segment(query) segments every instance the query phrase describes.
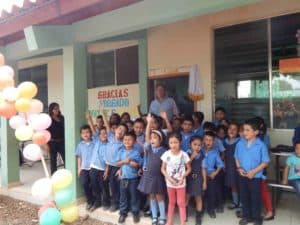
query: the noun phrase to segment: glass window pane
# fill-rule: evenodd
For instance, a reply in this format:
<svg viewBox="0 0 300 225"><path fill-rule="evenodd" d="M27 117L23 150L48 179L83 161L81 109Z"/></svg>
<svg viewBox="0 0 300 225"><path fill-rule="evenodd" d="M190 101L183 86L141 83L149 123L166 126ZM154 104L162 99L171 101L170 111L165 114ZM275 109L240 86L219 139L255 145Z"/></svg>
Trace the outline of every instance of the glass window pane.
<svg viewBox="0 0 300 225"><path fill-rule="evenodd" d="M263 20L254 22L236 25L215 30L215 85L216 107L221 106L226 109L228 119L240 122L254 116L262 116L269 125L269 99L268 64L267 25L267 20Z"/></svg>
<svg viewBox="0 0 300 225"><path fill-rule="evenodd" d="M18 79L19 83L26 81L30 81L34 82L37 86L38 88L38 92L36 97L34 98L38 99L43 102L44 106L44 111L47 111L48 105L48 95L47 76L47 65L41 65L34 67L30 68L22 69L18 71Z"/></svg>
<svg viewBox="0 0 300 225"><path fill-rule="evenodd" d="M120 85L130 84L137 83L139 82L138 75L138 46L133 46L129 47L123 48L116 50L116 62L117 80L117 84Z"/></svg>
<svg viewBox="0 0 300 225"><path fill-rule="evenodd" d="M115 85L115 74L114 51L110 51L112 52L108 52L97 54L93 54L89 55L89 64L88 83L88 88L103 87L101 86Z"/></svg>
<svg viewBox="0 0 300 225"><path fill-rule="evenodd" d="M300 13L273 18L271 20L272 55L272 86L273 108L273 114L274 128L288 129L292 129L299 125L300 119L300 57L300 36L296 36L299 31L300 17Z"/></svg>

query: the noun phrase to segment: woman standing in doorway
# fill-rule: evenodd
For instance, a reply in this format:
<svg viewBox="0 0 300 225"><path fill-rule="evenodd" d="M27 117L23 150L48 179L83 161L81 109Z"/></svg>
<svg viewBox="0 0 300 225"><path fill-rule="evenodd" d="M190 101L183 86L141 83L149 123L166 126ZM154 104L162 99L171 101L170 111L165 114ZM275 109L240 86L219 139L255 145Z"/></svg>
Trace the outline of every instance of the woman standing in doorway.
<svg viewBox="0 0 300 225"><path fill-rule="evenodd" d="M57 154L58 152L61 156L64 162L65 162L65 153L64 132L64 118L60 111L59 104L54 102L49 105L49 114L52 120L51 126L47 129L51 134L51 139L49 142L50 158L51 174L53 174L57 169Z"/></svg>

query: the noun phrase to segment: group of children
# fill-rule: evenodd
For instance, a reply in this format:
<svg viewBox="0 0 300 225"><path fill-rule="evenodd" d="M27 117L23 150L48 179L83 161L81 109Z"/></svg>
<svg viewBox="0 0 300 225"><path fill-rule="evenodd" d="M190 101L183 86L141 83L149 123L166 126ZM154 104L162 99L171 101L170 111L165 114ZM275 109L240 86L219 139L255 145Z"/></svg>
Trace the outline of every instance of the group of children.
<svg viewBox="0 0 300 225"><path fill-rule="evenodd" d="M87 200L87 210L92 211L100 206L111 211L119 210L120 216L118 222L123 224L129 211L132 212L134 223L140 222L139 211L145 207L145 202L148 202L151 212L153 225L173 225L174 210L177 203L179 210L180 224L184 225L187 221L189 204L193 198L195 202L196 225L201 225L204 207L211 218L216 218L216 213L222 213L223 211L227 187L231 190L233 204L228 207L230 209L243 208L237 216L241 217L239 224L243 225L252 222L257 225L262 224L261 209L262 201L266 202L267 213L264 219L273 219L273 215L271 201L264 182L265 176L263 172L269 162L268 149L269 145L263 120L258 117L247 120L241 125L227 122L225 118L225 109L217 108L215 112L216 121L203 123L204 116L202 112L194 112L192 116L175 117L170 122L165 112L161 112L160 116L148 114L132 122L128 113L120 115L112 113L108 122L102 107L100 111L101 115L97 117L95 126L90 115L86 113L88 124L83 126L80 131L82 140L78 145L76 151L78 162L78 175Z"/></svg>

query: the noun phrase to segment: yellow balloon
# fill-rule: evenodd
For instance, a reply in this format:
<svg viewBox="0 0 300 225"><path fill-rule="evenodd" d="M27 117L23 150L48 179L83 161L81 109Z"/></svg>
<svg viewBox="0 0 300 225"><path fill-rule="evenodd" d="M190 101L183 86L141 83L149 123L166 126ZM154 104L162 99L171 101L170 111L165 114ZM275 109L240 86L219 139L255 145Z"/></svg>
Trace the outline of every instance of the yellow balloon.
<svg viewBox="0 0 300 225"><path fill-rule="evenodd" d="M26 141L31 139L33 134L33 130L30 126L26 125L22 125L24 126L19 127L15 130L15 134L16 138L20 141Z"/></svg>
<svg viewBox="0 0 300 225"><path fill-rule="evenodd" d="M51 178L53 191L54 193L69 186L72 182L72 175L70 171L66 169L59 169L53 174Z"/></svg>
<svg viewBox="0 0 300 225"><path fill-rule="evenodd" d="M32 82L26 81L27 82L23 82L18 86L19 94L20 92L20 97L24 98L28 98L30 99L36 96L38 90L36 84Z"/></svg>
<svg viewBox="0 0 300 225"><path fill-rule="evenodd" d="M79 210L78 206L77 206L73 204L71 205L70 205L61 209L62 222L63 221L69 223L71 223L78 219L79 215Z"/></svg>
<svg viewBox="0 0 300 225"><path fill-rule="evenodd" d="M22 98L18 99L15 103L15 107L18 112L28 112L30 110L31 104L30 100L25 98Z"/></svg>

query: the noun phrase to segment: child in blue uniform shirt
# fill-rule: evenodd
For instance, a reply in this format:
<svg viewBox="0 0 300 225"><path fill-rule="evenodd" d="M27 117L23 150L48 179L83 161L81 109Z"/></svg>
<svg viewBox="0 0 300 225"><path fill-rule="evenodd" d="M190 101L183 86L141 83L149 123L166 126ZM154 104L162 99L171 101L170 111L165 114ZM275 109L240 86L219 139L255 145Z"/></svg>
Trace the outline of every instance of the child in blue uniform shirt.
<svg viewBox="0 0 300 225"><path fill-rule="evenodd" d="M194 134L203 138L204 134L204 131L202 123L204 119L204 115L203 112L197 111L193 113L192 116L194 123L194 125L193 132L196 133Z"/></svg>
<svg viewBox="0 0 300 225"><path fill-rule="evenodd" d="M113 212L117 211L119 209L120 189L120 183L118 174L120 173L120 169L116 164L116 159L118 152L123 145L123 138L125 134L128 130L126 124L119 124L114 130L114 134L109 137L109 132L113 131L108 122L104 112L104 108L100 105L100 112L103 116L104 123L107 131L107 135L108 141L104 157L105 162L108 167L108 174L110 193L111 191L112 202L111 206L110 211ZM120 121L118 114L112 114L110 123L113 124ZM112 118L116 118L114 119L112 121Z"/></svg>
<svg viewBox="0 0 300 225"><path fill-rule="evenodd" d="M207 209L208 213L211 218L216 218L215 210L216 208L218 209L223 208L223 201L222 197L221 192L218 188L221 184L218 182L221 180L217 179L217 176L224 167L224 165L221 159L218 151L213 147L214 145L215 134L211 131L207 131L204 135L204 146L202 150L205 156L204 160L203 161L203 166L206 170L207 180Z"/></svg>
<svg viewBox="0 0 300 225"><path fill-rule="evenodd" d="M104 155L106 151L107 143L107 134L105 126L99 126L95 127L91 116L87 111L86 118L93 134L93 138L94 146L93 153L90 166L91 168L89 174L91 183L91 187L93 195L94 195L95 199L94 203L90 210L93 211L97 208L103 205L103 209L108 209L110 205L110 196L108 182L108 167L105 162ZM102 121L103 119L102 115L101 117ZM97 118L98 119L99 115Z"/></svg>
<svg viewBox="0 0 300 225"><path fill-rule="evenodd" d="M95 144L92 140L92 133L89 125L85 125L81 127L80 131L81 139L82 139L78 145L77 144L76 152L75 154L77 158L78 176L84 192L87 202L87 204L86 209L89 210L93 207L95 199L92 193L91 186L90 188L91 183L89 175L90 167L92 159L93 152Z"/></svg>
<svg viewBox="0 0 300 225"><path fill-rule="evenodd" d="M283 182L281 183L292 185L295 190L298 196L300 197L300 141L296 142L295 143L295 153L289 156L286 161L286 166L284 171Z"/></svg>
<svg viewBox="0 0 300 225"><path fill-rule="evenodd" d="M236 161L237 171L238 169L239 175L240 198L242 205L242 210L243 218L239 221L239 225L245 225L254 221L254 225L261 225L263 222L261 215L262 200L261 195L261 181L263 177L263 171L267 166L270 161L267 148L265 144L257 137L259 133L259 125L256 119L250 119L245 122L243 126L244 130L243 131L244 137L237 143L234 156Z"/></svg>
<svg viewBox="0 0 300 225"><path fill-rule="evenodd" d="M182 127L182 131L180 132L182 140L181 145L181 149L186 152L190 147L190 139L196 134L193 131L194 122L192 117L188 116L186 116L183 118Z"/></svg>
<svg viewBox="0 0 300 225"><path fill-rule="evenodd" d="M120 167L122 172L120 186L120 212L119 223L124 223L129 210L130 208L133 214L133 219L135 223L139 222L140 218L139 217L139 209L137 195L138 197L137 189L139 181L138 177L138 169L140 168L142 160L138 151L133 147L136 140L136 136L133 132L129 132L125 134L123 141L124 146L120 150L117 155L116 161L116 165Z"/></svg>

